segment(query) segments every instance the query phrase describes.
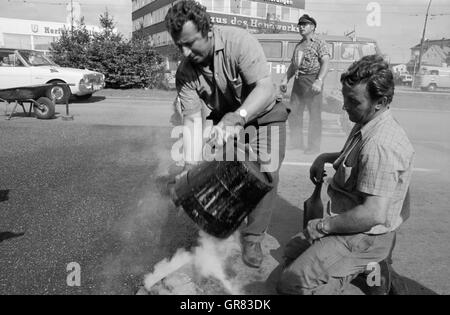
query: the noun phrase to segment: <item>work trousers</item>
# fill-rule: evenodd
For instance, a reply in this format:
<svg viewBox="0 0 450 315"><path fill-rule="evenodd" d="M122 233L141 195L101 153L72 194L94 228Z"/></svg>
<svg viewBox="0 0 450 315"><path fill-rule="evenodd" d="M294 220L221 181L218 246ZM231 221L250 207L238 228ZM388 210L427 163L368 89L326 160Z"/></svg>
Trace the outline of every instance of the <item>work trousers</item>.
<svg viewBox="0 0 450 315"><path fill-rule="evenodd" d="M288 120L290 132L290 140L291 144L297 147L304 147L303 124L303 114L306 106L310 118L308 132L308 139L307 144L308 148L315 150L320 150L322 134L322 120L321 116L322 100L322 93L316 93L312 91L312 85L316 79L317 75L301 75L296 79L295 79L291 95L290 104L291 113L289 116Z"/></svg>
<svg viewBox="0 0 450 315"><path fill-rule="evenodd" d="M378 263L386 259L390 260L395 240L395 231L381 235L368 235L364 234L344 235L333 235L317 240L311 245L299 237L292 239L286 248L285 254L286 262L277 286L279 294L298 295L331 295L342 294L347 284L359 274L366 271L371 264Z"/></svg>
<svg viewBox="0 0 450 315"><path fill-rule="evenodd" d="M242 136L240 141L244 141L250 145L252 149L258 156L258 162L260 163L262 171L270 175L274 187L259 203L247 218L247 225L241 229L242 238L246 241L253 242L261 242L270 223L273 211L276 206L276 198L279 180L279 170L284 159L286 146L286 122L277 122L261 126L247 126L246 130L248 135L246 140Z"/></svg>

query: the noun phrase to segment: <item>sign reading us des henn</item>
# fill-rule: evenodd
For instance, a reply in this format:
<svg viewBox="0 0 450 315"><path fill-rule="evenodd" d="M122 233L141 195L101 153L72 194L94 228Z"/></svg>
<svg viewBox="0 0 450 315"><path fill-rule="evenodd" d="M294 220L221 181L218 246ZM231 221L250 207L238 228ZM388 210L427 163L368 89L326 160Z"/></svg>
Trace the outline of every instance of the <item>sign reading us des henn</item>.
<svg viewBox="0 0 450 315"><path fill-rule="evenodd" d="M292 32L297 33L299 30L297 25L293 23L276 21L270 21L262 19L231 15L224 14L210 13L212 23L216 25L227 25L236 26L248 29L274 29L281 32Z"/></svg>

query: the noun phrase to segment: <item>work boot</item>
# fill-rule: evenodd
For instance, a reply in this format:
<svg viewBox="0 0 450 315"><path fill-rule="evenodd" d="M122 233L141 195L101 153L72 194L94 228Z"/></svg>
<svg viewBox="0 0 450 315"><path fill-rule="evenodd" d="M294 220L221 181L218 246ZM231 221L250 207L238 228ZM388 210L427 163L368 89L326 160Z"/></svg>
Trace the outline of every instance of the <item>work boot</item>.
<svg viewBox="0 0 450 315"><path fill-rule="evenodd" d="M258 242L243 241L242 244L242 258L244 263L250 267L255 268L260 268L263 260L263 255L262 251L261 244L262 243Z"/></svg>

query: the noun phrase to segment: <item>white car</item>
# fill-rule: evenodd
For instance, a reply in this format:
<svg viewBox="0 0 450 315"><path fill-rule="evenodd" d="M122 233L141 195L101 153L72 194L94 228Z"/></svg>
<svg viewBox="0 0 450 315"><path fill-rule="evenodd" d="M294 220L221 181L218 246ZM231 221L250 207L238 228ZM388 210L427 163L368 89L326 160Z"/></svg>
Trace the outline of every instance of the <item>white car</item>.
<svg viewBox="0 0 450 315"><path fill-rule="evenodd" d="M93 93L104 88L105 84L105 77L103 74L85 69L80 69L61 67L57 65L48 58L42 52L30 50L24 50L0 48L0 89L5 89L9 88L51 83L65 83L69 85L70 89L63 85L56 85L49 91L47 96L51 99L55 99L56 103L64 103L73 95L83 99L87 99L91 97Z"/></svg>

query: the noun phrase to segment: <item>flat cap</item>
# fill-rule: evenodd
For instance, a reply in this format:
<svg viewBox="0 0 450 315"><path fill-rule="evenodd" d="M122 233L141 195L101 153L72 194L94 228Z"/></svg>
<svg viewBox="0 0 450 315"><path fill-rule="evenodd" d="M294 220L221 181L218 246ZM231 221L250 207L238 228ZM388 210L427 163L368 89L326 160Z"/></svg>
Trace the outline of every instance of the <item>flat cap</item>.
<svg viewBox="0 0 450 315"><path fill-rule="evenodd" d="M310 16L306 14L305 14L301 16L298 22L298 25L302 24L306 24L307 23L312 24L316 27L317 27L317 23L315 19Z"/></svg>

